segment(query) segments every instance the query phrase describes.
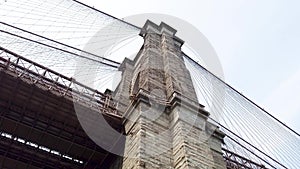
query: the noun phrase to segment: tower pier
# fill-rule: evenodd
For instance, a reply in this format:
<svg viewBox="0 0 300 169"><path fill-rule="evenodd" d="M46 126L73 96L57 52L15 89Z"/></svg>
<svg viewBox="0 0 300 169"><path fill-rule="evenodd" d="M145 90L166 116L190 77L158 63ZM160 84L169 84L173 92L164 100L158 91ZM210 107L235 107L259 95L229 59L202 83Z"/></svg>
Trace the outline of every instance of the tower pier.
<svg viewBox="0 0 300 169"><path fill-rule="evenodd" d="M122 168L127 169L152 169L156 168L165 169L194 169L198 168L225 169L226 167L222 154L221 147L225 135L213 124L207 121L209 114L205 109L203 105L199 104L190 74L185 65L182 55L181 47L184 41L175 36L177 30L164 23L158 25L148 20L139 34L144 38L144 43L134 60L125 59L120 68L122 72L122 79L115 92L114 100L118 101L118 109L123 112L124 120L124 129L127 137L125 145L124 156L122 162Z"/></svg>

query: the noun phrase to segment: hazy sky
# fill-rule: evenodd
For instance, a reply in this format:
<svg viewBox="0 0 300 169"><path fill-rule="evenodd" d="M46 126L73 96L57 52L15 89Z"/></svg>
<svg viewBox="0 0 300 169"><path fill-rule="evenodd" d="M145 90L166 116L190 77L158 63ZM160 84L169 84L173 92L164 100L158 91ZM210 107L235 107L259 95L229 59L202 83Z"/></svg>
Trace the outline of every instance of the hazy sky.
<svg viewBox="0 0 300 169"><path fill-rule="evenodd" d="M210 0L188 0L184 1L168 0L154 0L150 1L132 0L123 1L111 0L87 0L81 2L85 3L109 14L121 18L136 14L149 13L158 13L171 15L182 19L192 24L200 30L208 39L216 51L223 67L225 77L225 81L281 120L286 123L297 131L300 132L300 99L300 21L300 12L299 10L300 2L296 1L270 0L258 1L260 0L228 0L224 1Z"/></svg>

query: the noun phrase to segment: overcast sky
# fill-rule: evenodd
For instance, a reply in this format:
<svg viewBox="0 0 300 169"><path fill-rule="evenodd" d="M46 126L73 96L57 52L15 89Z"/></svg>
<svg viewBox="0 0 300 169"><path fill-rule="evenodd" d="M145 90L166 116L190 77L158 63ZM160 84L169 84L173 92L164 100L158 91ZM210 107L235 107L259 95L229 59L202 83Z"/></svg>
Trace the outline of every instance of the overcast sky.
<svg viewBox="0 0 300 169"><path fill-rule="evenodd" d="M158 13L170 15L180 18L192 24L200 30L208 39L217 53L223 68L225 76L225 81L281 120L286 123L300 133L300 103L300 46L300 12L299 10L300 2L296 1L270 0L258 1L260 0L228 0L224 1L210 0L189 0L185 1L165 0L154 0L150 1L132 0L123 1L111 0L81 0L85 3L109 14L119 18L123 18L134 14L151 13Z"/></svg>

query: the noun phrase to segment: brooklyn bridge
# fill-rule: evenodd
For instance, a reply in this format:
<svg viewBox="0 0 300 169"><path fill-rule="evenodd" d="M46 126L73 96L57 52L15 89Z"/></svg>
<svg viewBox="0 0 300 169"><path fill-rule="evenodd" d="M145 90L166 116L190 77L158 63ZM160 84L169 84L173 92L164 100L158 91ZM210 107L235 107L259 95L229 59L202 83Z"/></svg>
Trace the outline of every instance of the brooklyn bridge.
<svg viewBox="0 0 300 169"><path fill-rule="evenodd" d="M29 0L8 0L0 3L0 169L52 169L63 168L110 169L160 168L181 169L200 168L255 169L288 168L295 169L300 168L300 135L278 119L215 75L196 60L197 56L190 56L181 50L185 40L176 36L176 28L164 22L157 24L147 20L142 28L129 23L75 0ZM122 50L133 50L133 43L138 47L135 56L126 56ZM135 40L141 43L137 46Z"/></svg>

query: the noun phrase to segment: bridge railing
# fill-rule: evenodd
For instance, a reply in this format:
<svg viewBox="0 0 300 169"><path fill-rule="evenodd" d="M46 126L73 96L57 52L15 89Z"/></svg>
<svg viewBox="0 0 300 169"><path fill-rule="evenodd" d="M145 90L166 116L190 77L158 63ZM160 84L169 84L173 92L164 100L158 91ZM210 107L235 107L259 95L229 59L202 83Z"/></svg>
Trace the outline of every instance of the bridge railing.
<svg viewBox="0 0 300 169"><path fill-rule="evenodd" d="M7 70L13 72L18 78L22 78L28 80L32 83L37 84L47 90L49 90L61 96L65 96L70 98L75 102L79 103L107 114L118 116L115 103L110 99L110 97L104 94L85 85L78 82L73 78L67 77L59 73L49 69L40 64L39 64L17 54L0 46L0 66Z"/></svg>
<svg viewBox="0 0 300 169"><path fill-rule="evenodd" d="M268 169L263 165L259 164L233 152L223 148L223 156L226 163L227 168L230 169Z"/></svg>

